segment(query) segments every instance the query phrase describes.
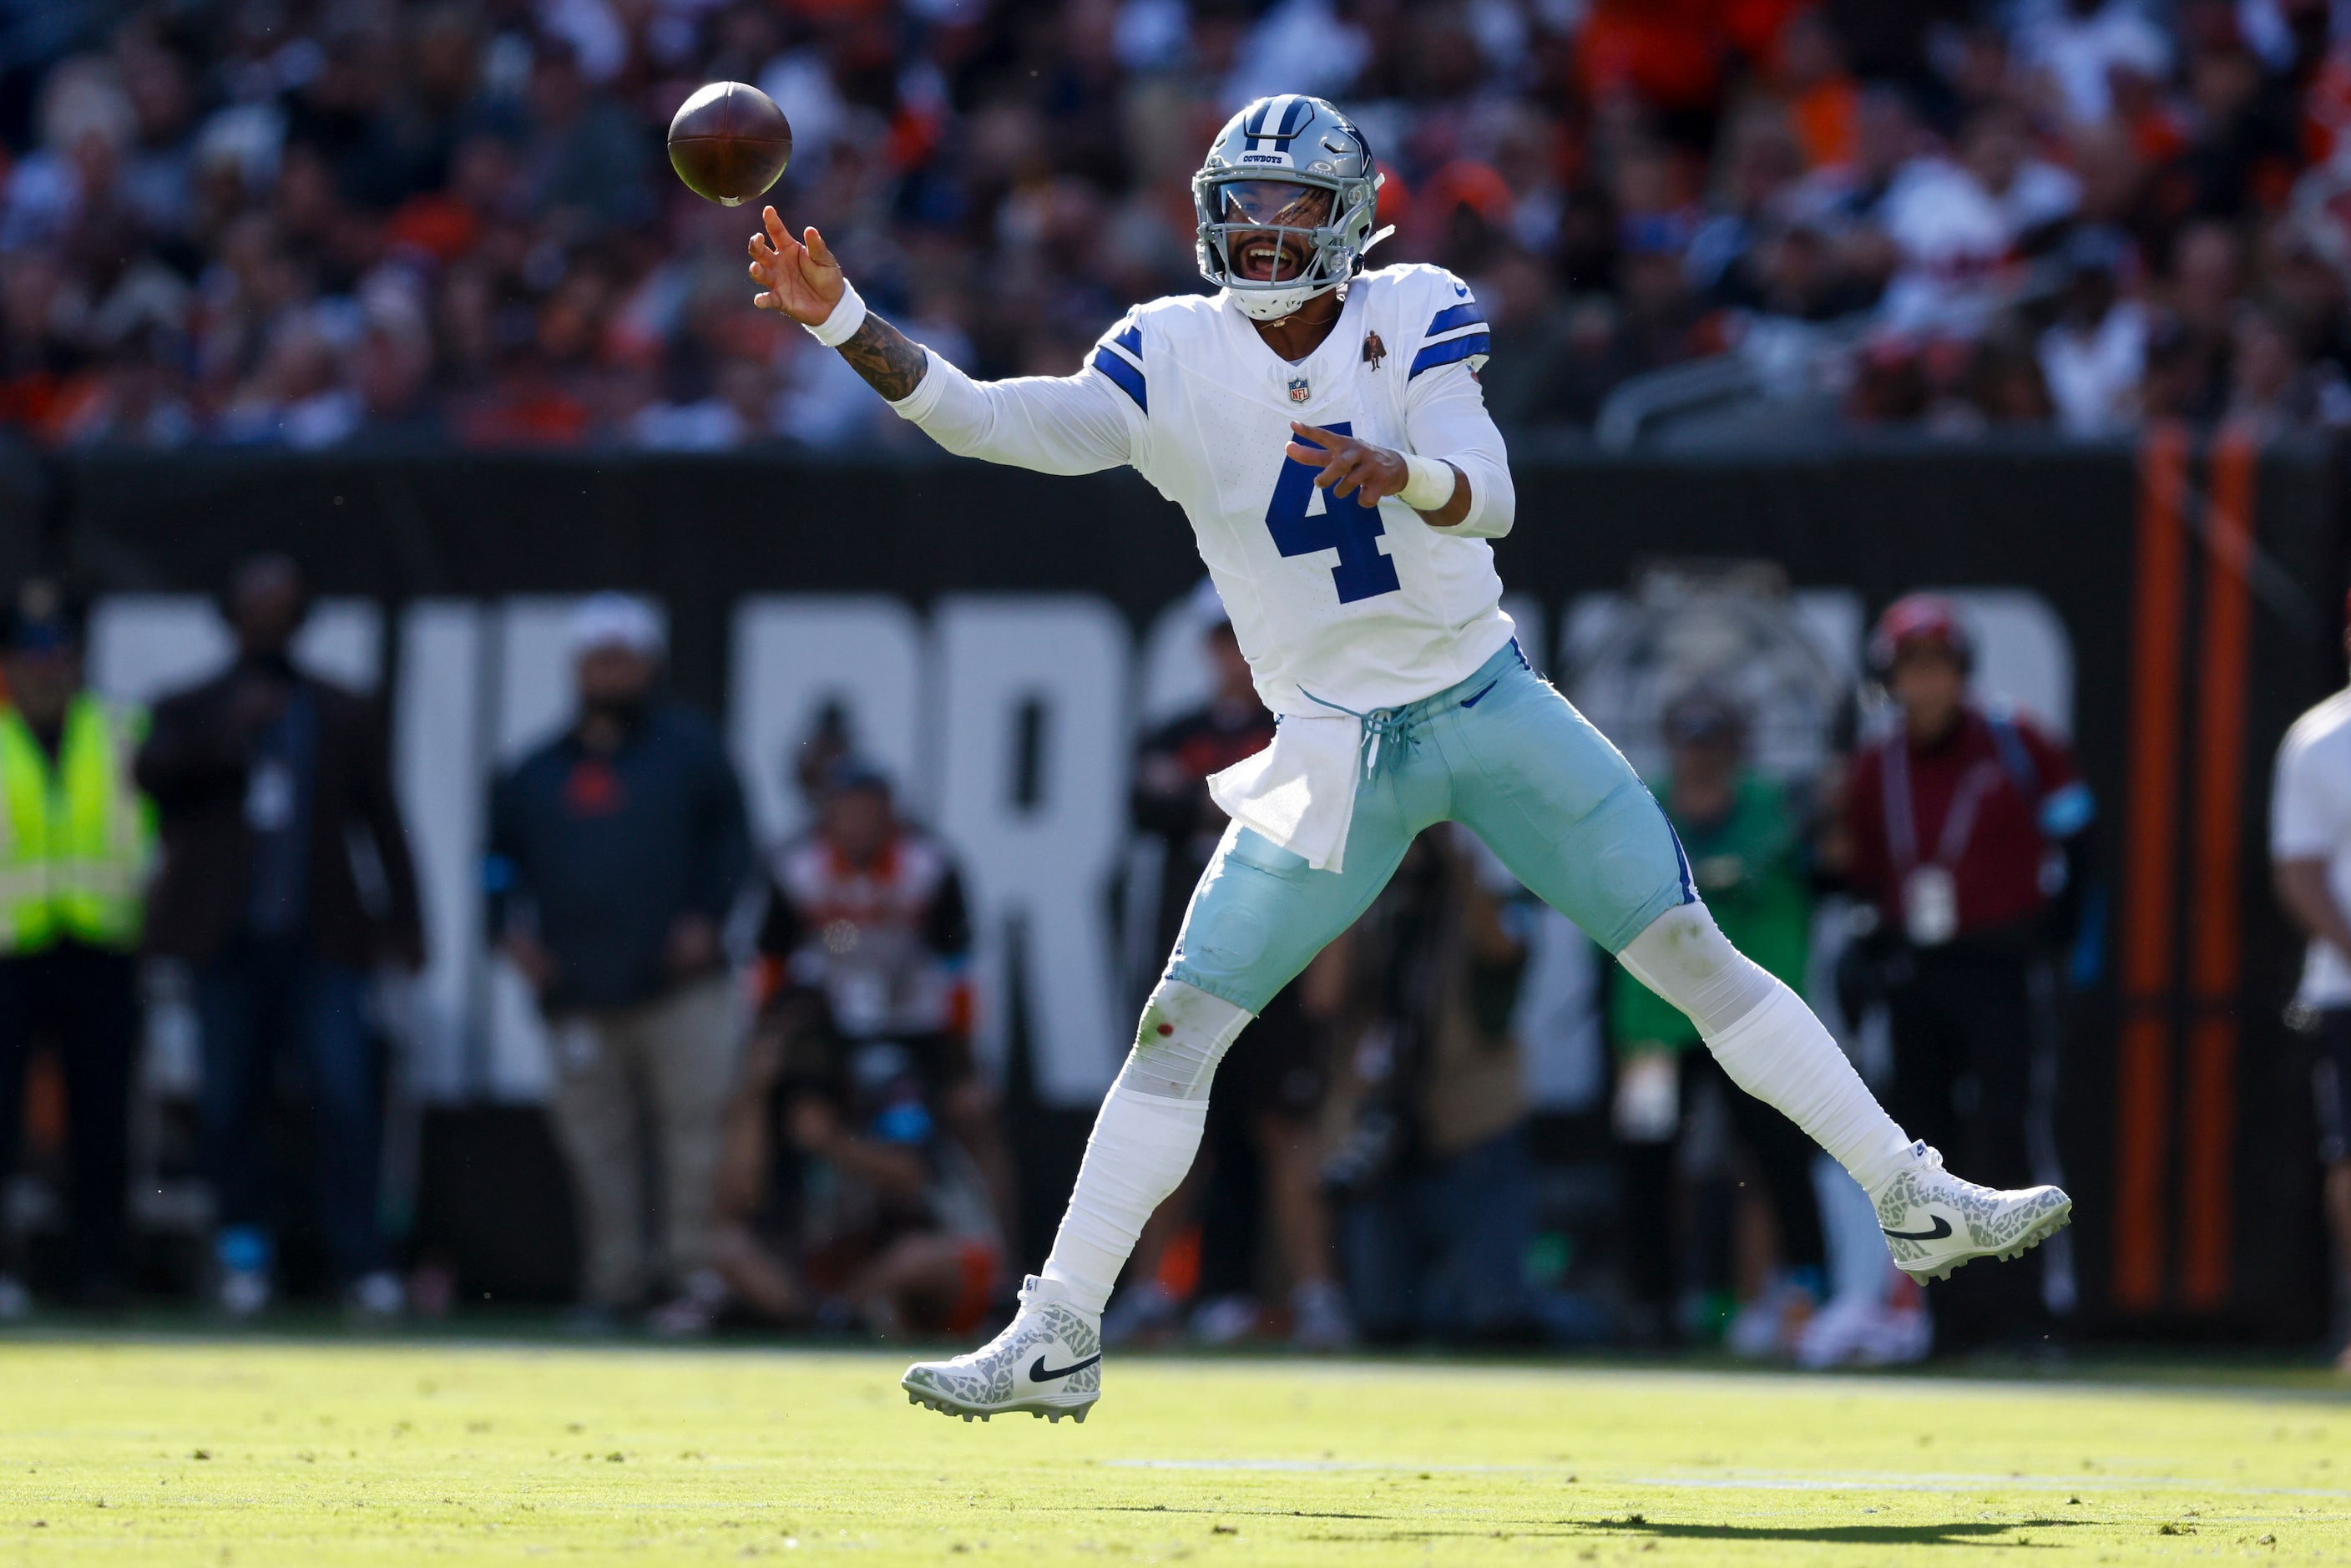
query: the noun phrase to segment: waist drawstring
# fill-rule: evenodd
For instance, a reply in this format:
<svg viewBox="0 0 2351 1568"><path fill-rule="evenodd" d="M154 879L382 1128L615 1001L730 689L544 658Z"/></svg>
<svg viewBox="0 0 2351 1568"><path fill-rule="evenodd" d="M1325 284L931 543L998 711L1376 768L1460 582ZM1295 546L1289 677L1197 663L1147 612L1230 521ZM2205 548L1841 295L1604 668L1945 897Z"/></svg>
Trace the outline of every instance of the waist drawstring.
<svg viewBox="0 0 2351 1568"><path fill-rule="evenodd" d="M1415 744L1415 716L1412 706L1377 709L1366 714L1329 702L1301 687L1301 694L1321 706L1358 719L1363 727L1363 775L1366 779L1375 777L1384 742L1393 739L1395 751L1408 756Z"/></svg>

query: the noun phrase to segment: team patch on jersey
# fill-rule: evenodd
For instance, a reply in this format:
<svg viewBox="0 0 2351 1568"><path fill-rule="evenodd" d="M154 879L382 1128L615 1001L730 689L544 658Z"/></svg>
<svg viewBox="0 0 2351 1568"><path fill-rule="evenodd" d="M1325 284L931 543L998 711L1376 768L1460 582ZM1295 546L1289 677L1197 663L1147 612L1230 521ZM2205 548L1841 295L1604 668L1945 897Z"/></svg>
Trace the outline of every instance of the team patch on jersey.
<svg viewBox="0 0 2351 1568"><path fill-rule="evenodd" d="M1311 393L1309 380L1304 377L1293 377L1288 381L1288 394L1290 402L1296 404L1304 404L1310 400Z"/></svg>

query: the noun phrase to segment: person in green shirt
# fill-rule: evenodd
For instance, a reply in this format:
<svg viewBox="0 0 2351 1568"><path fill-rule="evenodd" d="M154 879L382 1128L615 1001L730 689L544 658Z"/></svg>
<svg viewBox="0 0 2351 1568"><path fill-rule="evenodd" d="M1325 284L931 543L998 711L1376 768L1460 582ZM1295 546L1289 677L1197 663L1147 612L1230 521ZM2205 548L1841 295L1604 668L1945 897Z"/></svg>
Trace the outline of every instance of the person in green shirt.
<svg viewBox="0 0 2351 1568"><path fill-rule="evenodd" d="M1739 1144L1732 1172L1747 1186L1759 1182L1775 1224L1776 1270L1730 1328L1733 1347L1761 1355L1784 1348L1799 1323L1792 1317L1814 1293L1797 1281L1817 1277L1823 1256L1822 1230L1811 1180L1813 1146L1793 1125L1729 1083L1686 1015L1625 973L1616 976L1608 1010L1618 1070L1614 1120L1625 1164L1629 1271L1636 1295L1654 1309L1672 1303L1683 1258L1732 1250L1729 1223L1705 1224L1706 1204L1693 1205L1696 1227L1674 1223L1676 1152L1702 1098L1719 1100ZM1727 695L1700 685L1672 701L1662 718L1670 770L1650 783L1681 841L1694 884L1726 936L1759 965L1801 993L1809 957L1812 907L1804 819L1782 785L1748 765L1746 716ZM1698 1281L1725 1278L1719 1261L1699 1262Z"/></svg>

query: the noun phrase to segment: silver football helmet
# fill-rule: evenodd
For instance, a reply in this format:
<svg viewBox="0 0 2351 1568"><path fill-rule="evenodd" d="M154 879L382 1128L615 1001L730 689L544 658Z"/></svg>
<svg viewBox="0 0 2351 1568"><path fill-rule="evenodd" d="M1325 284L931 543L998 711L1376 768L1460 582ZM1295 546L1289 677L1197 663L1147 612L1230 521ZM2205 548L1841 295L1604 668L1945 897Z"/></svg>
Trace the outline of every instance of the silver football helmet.
<svg viewBox="0 0 2351 1568"><path fill-rule="evenodd" d="M1393 230L1374 230L1378 188L1383 182L1363 133L1328 100L1284 93L1259 99L1241 110L1219 131L1193 183L1197 225L1196 256L1203 277L1228 291L1239 309L1256 320L1286 319L1320 293L1343 289L1364 264L1364 253Z"/></svg>

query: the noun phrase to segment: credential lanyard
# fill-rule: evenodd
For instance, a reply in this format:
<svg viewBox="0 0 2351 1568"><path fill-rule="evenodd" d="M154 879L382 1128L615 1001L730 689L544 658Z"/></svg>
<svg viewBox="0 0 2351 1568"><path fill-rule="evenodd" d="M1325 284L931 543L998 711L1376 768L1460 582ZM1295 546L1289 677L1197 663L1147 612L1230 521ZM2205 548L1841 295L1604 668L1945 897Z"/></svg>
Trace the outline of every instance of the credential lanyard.
<svg viewBox="0 0 2351 1568"><path fill-rule="evenodd" d="M1889 851L1897 880L1905 877L1919 864L1907 738L1899 730L1885 743L1881 781ZM1980 759L1960 779L1943 822L1932 863L1948 870L1953 869L1970 838L1982 799L1999 779L1999 768L1989 760Z"/></svg>

